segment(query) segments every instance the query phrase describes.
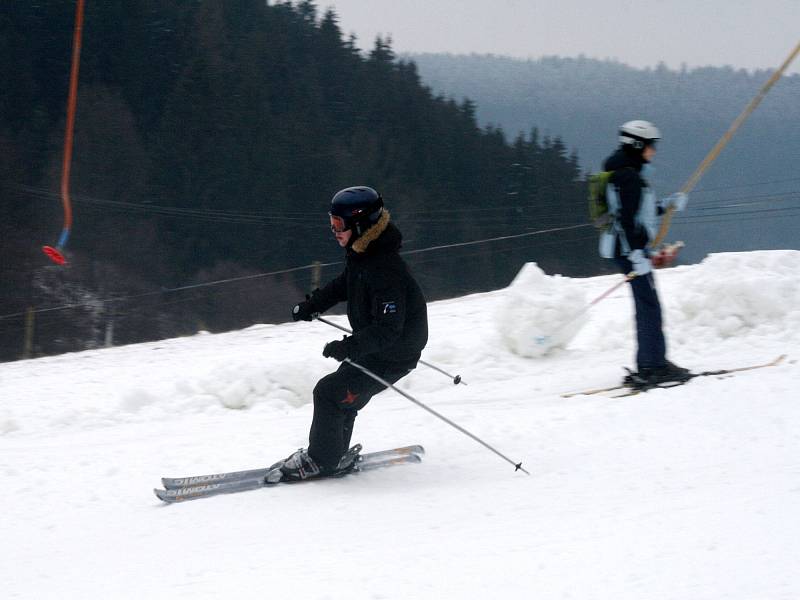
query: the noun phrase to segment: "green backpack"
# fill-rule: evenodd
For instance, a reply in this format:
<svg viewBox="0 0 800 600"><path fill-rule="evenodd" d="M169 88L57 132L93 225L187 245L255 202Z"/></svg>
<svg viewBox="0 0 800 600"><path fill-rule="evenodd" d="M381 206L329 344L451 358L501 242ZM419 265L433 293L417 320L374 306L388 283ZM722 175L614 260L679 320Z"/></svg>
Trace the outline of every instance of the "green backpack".
<svg viewBox="0 0 800 600"><path fill-rule="evenodd" d="M588 203L590 222L598 229L604 229L608 226L612 219L612 215L610 215L607 200L606 193L609 180L615 171L602 171L602 172L591 174L588 180L589 188Z"/></svg>

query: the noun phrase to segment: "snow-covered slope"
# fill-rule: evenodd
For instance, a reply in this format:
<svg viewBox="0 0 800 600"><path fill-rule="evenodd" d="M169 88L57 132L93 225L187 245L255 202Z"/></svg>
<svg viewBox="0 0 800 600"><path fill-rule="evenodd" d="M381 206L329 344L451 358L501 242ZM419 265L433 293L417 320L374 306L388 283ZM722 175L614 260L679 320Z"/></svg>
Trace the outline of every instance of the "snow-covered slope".
<svg viewBox="0 0 800 600"><path fill-rule="evenodd" d="M633 357L632 305L626 285L557 334L548 354L530 340L543 339L618 280L617 276L577 280L546 276L530 264L507 290L430 304L431 341L422 358L462 377L469 385L455 386L444 376L421 365L399 387L489 442L533 473L528 478L472 440L390 391L377 396L358 418L354 438L369 450L420 442L429 450L423 464L166 506L151 494L161 475L177 476L264 466L306 444L312 386L337 363L320 355L323 344L341 333L322 323L265 325L230 334L206 335L0 365L0 549L3 598L488 598L800 598L796 556L800 555L800 419L798 349L800 345L800 251L715 254L701 264L657 273L672 360L698 371L755 364L788 354L782 365L725 378L700 378L683 387L617 400L599 396L560 397L561 392L616 383Z"/></svg>

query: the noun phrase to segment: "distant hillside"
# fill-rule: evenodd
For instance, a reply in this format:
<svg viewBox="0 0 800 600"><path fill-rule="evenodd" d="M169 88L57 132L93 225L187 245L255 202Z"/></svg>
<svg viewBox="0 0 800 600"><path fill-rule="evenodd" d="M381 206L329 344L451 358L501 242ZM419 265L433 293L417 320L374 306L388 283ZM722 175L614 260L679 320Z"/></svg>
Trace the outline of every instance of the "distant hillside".
<svg viewBox="0 0 800 600"><path fill-rule="evenodd" d="M540 135L560 136L568 149L577 151L583 169L596 170L615 144L617 127L628 119L643 118L656 122L663 134L654 181L659 192L668 193L679 188L768 78L770 73L710 67L676 71L666 68L636 69L618 62L554 57L528 61L495 56L422 54L411 55L424 82L435 92L456 98L468 97L476 102L478 122L500 126L509 137L538 128ZM800 76L795 75L779 81L699 183L688 214L675 222L674 235L691 241L684 256L697 260L710 251L767 248L800 248L800 170ZM725 208L735 200L736 208Z"/></svg>

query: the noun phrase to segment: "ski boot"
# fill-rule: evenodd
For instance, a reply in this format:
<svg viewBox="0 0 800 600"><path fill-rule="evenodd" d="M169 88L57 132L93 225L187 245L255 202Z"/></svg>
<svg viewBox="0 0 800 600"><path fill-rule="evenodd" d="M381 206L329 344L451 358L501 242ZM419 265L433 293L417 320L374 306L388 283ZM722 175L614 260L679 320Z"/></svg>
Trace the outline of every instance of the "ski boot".
<svg viewBox="0 0 800 600"><path fill-rule="evenodd" d="M642 389L647 389L660 386L665 387L671 385L681 385L693 377L692 373L686 368L680 367L669 361L665 361L665 365L657 367L645 367L636 372L629 371L623 381L623 386L631 388Z"/></svg>
<svg viewBox="0 0 800 600"><path fill-rule="evenodd" d="M331 469L317 464L304 448L299 449L287 458L272 465L265 479L267 483L289 482L300 481L313 478L342 476L354 470L361 450L361 445L357 444L344 454L335 468Z"/></svg>

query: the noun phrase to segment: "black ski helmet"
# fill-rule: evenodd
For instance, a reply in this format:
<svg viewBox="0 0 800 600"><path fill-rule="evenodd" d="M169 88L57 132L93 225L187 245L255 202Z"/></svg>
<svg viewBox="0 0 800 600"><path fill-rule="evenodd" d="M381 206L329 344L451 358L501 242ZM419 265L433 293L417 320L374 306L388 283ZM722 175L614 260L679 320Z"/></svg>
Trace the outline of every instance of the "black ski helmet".
<svg viewBox="0 0 800 600"><path fill-rule="evenodd" d="M377 222L383 211L384 204L381 195L371 187L363 186L356 186L342 189L333 196L329 215L341 218L344 222L345 228L352 230L355 236L359 237L371 226Z"/></svg>

